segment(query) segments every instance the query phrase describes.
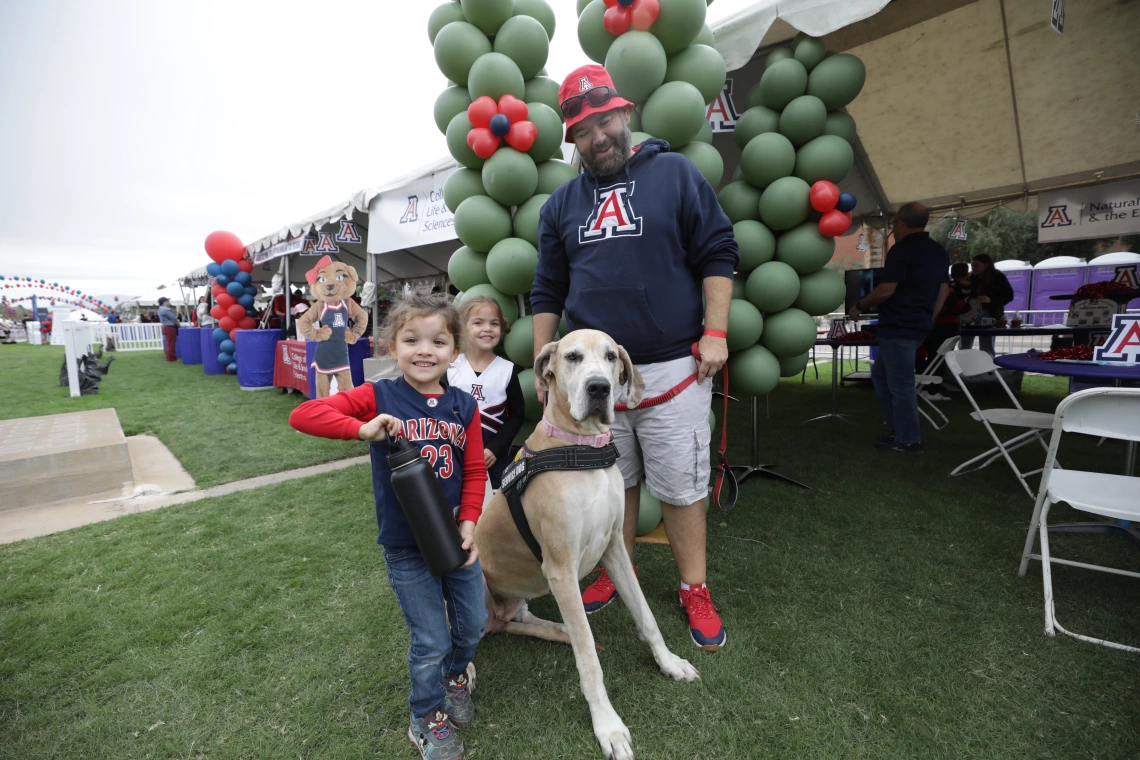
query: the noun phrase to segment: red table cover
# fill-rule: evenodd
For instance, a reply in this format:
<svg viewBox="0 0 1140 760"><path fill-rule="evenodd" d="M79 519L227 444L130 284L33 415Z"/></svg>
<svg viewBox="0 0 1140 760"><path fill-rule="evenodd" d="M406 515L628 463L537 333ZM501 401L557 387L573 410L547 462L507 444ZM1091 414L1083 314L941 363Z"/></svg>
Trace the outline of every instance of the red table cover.
<svg viewBox="0 0 1140 760"><path fill-rule="evenodd" d="M306 342L297 340L284 340L278 342L274 368L273 387L293 388L309 396L309 370L306 353Z"/></svg>

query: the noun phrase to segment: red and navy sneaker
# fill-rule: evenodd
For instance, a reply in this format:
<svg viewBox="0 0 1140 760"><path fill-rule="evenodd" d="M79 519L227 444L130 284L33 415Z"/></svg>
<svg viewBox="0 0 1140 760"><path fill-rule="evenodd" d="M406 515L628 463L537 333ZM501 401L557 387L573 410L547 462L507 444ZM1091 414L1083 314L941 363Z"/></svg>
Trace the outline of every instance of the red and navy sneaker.
<svg viewBox="0 0 1140 760"><path fill-rule="evenodd" d="M599 577L583 591L582 597L585 613L591 614L603 608L617 597L617 591L605 568L596 568L601 571Z"/></svg>
<svg viewBox="0 0 1140 760"><path fill-rule="evenodd" d="M707 585L702 584L698 586L691 586L689 590L679 589L679 597L681 606L688 616L690 636L694 644L705 651L715 652L726 644L726 632L712 600Z"/></svg>

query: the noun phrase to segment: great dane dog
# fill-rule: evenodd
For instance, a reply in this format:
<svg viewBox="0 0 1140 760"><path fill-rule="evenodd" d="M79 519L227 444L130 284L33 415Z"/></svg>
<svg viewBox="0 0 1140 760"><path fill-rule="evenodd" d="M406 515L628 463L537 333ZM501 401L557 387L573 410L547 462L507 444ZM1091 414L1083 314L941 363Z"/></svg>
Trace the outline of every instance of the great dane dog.
<svg viewBox="0 0 1140 760"><path fill-rule="evenodd" d="M513 521L505 497L497 492L486 506L475 530L487 591L488 633L509 632L571 643L595 734L607 759L629 760L633 757L630 732L609 702L593 637L583 606L578 581L602 563L631 613L641 639L648 643L662 673L682 682L699 679L698 670L666 646L636 578L623 540L624 492L622 477L616 465L603 469L546 472L536 477L523 493L522 504L531 529L542 550L542 563L531 552ZM614 416L614 389L620 384L628 386L628 405L635 406L644 395L644 383L625 350L603 332L582 329L544 347L535 361L535 372L549 396L544 419L560 431L581 437L607 433ZM527 610L527 600L549 593L554 594L564 622L560 624L537 618ZM547 434L541 424L525 443L532 452L571 444Z"/></svg>

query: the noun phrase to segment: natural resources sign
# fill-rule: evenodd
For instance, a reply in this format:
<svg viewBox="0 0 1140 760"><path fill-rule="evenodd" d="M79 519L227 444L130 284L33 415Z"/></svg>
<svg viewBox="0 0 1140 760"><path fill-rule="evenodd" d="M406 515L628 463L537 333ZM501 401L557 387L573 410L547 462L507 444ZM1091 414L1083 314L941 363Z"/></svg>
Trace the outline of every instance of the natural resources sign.
<svg viewBox="0 0 1140 760"><path fill-rule="evenodd" d="M410 183L392 191L385 192L373 199L370 205L368 248L369 253L383 253L456 239L453 210L447 208L443 193L444 183L455 169L448 169Z"/></svg>
<svg viewBox="0 0 1140 760"><path fill-rule="evenodd" d="M1038 198L1038 243L1049 243L1072 240L1113 237L1140 234L1140 180L1041 193Z"/></svg>

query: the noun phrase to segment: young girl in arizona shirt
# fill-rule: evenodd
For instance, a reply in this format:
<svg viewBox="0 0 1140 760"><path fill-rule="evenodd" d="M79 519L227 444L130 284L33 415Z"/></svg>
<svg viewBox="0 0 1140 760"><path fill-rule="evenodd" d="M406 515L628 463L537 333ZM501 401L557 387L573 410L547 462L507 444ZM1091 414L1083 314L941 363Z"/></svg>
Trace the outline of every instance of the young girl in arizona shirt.
<svg viewBox="0 0 1140 760"><path fill-rule="evenodd" d="M463 301L460 313L464 332L462 344L464 351L448 371L448 385L471 395L479 404L484 440L484 456L492 490L500 489L502 473L509 462L509 451L515 437L522 428L525 412L525 402L519 379L520 368L508 360L496 355L493 350L510 328L498 302L486 296L474 296Z"/></svg>
<svg viewBox="0 0 1140 760"><path fill-rule="evenodd" d="M408 659L411 684L409 737L423 758L463 758L464 752L458 730L472 719L473 660L486 618L482 574L473 535L483 504L487 478L480 416L476 401L468 394L439 383L456 357L461 329L458 313L442 296L408 296L389 312L384 335L403 375L303 403L290 416L290 425L302 432L327 438L371 440L372 479L379 532L378 543L383 544L389 582L396 595L412 636ZM391 473L387 463L389 437L402 437L417 444L434 469L444 493L455 512L469 561L462 567L443 577L433 577L429 572L391 485Z"/></svg>

